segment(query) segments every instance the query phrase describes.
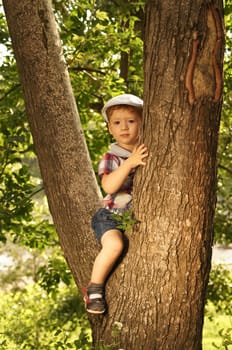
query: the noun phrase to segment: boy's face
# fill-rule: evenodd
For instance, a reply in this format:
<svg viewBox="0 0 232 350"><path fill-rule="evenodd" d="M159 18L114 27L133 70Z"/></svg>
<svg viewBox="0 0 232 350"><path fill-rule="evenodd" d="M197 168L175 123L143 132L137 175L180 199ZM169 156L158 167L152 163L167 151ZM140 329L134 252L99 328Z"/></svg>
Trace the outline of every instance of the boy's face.
<svg viewBox="0 0 232 350"><path fill-rule="evenodd" d="M131 151L132 151L138 142L139 133L141 125L141 118L139 114L134 110L129 109L127 108L121 107L118 109L114 110L109 118L109 122L108 125L109 131L120 146Z"/></svg>

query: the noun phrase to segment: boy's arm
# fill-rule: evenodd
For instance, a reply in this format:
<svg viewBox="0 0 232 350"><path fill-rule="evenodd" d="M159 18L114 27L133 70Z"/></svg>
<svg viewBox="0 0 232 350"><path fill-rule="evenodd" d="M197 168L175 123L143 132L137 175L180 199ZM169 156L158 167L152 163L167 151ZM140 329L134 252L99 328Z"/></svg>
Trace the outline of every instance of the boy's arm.
<svg viewBox="0 0 232 350"><path fill-rule="evenodd" d="M101 180L102 187L106 193L111 194L113 194L117 192L120 188L129 174L132 169L140 165L145 165L144 158L148 157L147 147L143 144L134 149L130 157L123 162L119 167L109 174L104 174L102 177L102 182Z"/></svg>

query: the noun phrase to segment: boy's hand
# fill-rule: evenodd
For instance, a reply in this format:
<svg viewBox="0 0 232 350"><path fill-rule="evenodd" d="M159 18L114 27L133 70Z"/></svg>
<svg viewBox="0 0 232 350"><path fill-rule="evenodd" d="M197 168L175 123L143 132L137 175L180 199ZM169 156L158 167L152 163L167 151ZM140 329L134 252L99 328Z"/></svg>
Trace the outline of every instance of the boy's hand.
<svg viewBox="0 0 232 350"><path fill-rule="evenodd" d="M138 146L135 146L135 147L132 152L131 156L124 161L120 166L109 174L104 174L102 177L102 181L101 183L103 188L105 192L109 194L113 194L119 191L119 190L132 169L135 168L140 165L145 165L146 163L144 160L148 155L147 147L143 144Z"/></svg>
<svg viewBox="0 0 232 350"><path fill-rule="evenodd" d="M148 155L147 147L143 144L142 145L136 146L133 150L131 156L126 160L131 163L130 164L131 167L134 168L140 165L145 165L146 163L144 160Z"/></svg>

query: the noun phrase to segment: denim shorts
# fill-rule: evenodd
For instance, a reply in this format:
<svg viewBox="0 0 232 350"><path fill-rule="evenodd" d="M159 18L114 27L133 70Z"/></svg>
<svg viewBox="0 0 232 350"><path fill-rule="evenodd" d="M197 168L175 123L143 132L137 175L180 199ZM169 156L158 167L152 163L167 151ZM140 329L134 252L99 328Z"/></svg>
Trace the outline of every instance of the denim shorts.
<svg viewBox="0 0 232 350"><path fill-rule="evenodd" d="M123 229L118 227L121 223L120 221L115 219L113 215L109 210L105 208L100 208L94 215L92 219L92 227L95 233L95 235L99 243L101 244L101 239L105 232L110 231L108 230L116 229L122 232L124 232L124 230Z"/></svg>

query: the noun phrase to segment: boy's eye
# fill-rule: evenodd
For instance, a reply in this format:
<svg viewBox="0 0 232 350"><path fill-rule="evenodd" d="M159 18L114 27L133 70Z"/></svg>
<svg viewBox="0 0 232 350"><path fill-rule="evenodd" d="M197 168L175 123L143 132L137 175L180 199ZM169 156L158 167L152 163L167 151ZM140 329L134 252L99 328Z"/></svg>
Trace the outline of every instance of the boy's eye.
<svg viewBox="0 0 232 350"><path fill-rule="evenodd" d="M136 120L133 119L129 120L129 123L134 123L135 121Z"/></svg>
<svg viewBox="0 0 232 350"><path fill-rule="evenodd" d="M113 124L115 125L119 125L120 123L120 121L114 121Z"/></svg>

